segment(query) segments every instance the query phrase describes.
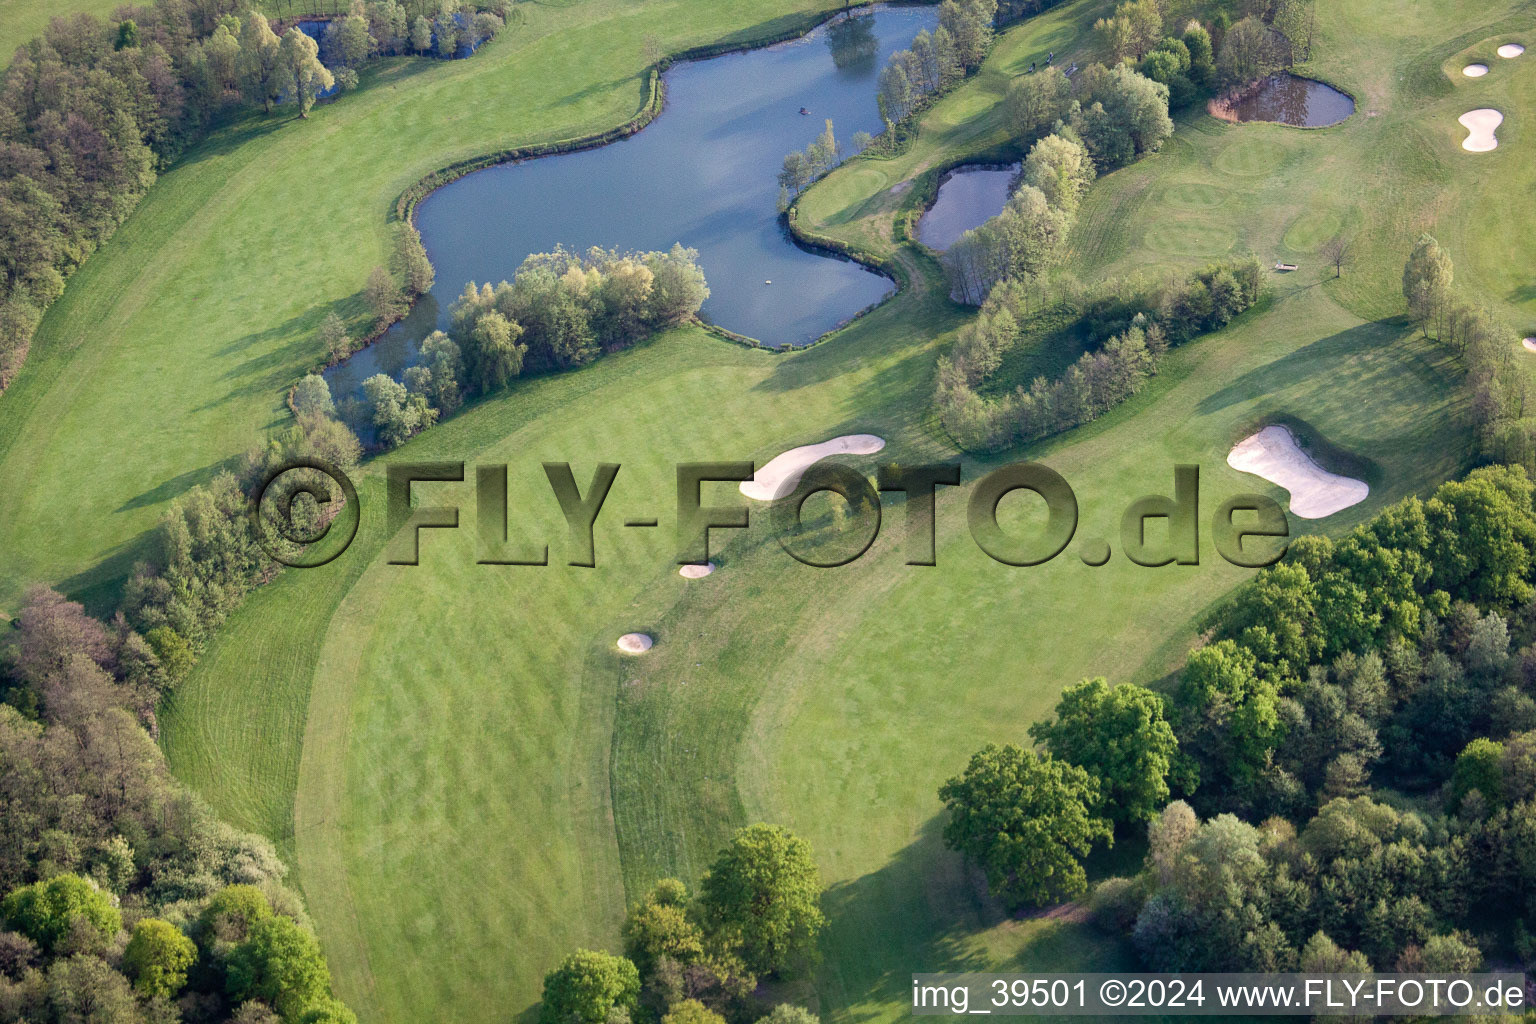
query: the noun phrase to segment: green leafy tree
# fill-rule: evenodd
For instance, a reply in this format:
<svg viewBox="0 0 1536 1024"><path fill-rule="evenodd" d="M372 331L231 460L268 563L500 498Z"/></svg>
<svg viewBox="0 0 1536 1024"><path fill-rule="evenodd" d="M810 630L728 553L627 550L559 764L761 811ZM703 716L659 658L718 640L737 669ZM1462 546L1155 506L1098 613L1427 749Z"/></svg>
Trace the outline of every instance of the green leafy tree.
<svg viewBox="0 0 1536 1024"><path fill-rule="evenodd" d="M373 312L375 329L382 329L398 319L404 308L401 292L388 270L380 265L372 270L365 286L364 297L369 309Z"/></svg>
<svg viewBox="0 0 1536 1024"><path fill-rule="evenodd" d="M1090 810L1099 800L1099 784L1082 768L1011 745L988 745L972 757L964 773L947 781L938 791L950 814L943 833L946 844L984 868L992 892L1011 907L1077 898L1086 892L1086 875L1081 862L1096 840L1113 841L1110 823Z"/></svg>
<svg viewBox="0 0 1536 1024"><path fill-rule="evenodd" d="M88 879L72 874L61 874L12 891L0 904L0 913L11 928L27 936L46 951L51 951L76 929L83 928L95 934L103 944L117 934L122 925L121 916L111 896Z"/></svg>
<svg viewBox="0 0 1536 1024"><path fill-rule="evenodd" d="M455 16L455 10L451 4L445 2L433 22L433 35L434 49L437 56L444 59L452 58L457 51L459 43L459 29Z"/></svg>
<svg viewBox="0 0 1536 1024"><path fill-rule="evenodd" d="M1219 79L1227 87L1240 87L1274 73L1281 65L1281 48L1273 30L1259 18L1250 16L1239 21L1229 29L1223 38L1216 66Z"/></svg>
<svg viewBox="0 0 1536 1024"><path fill-rule="evenodd" d="M296 414L302 416L307 415L330 416L335 414L335 408L329 386L323 377L317 374L307 374L295 387L292 400Z"/></svg>
<svg viewBox="0 0 1536 1024"><path fill-rule="evenodd" d="M410 45L419 54L424 54L432 48L433 36L432 24L426 17L418 15L412 23L410 33Z"/></svg>
<svg viewBox="0 0 1536 1024"><path fill-rule="evenodd" d="M226 991L234 1001L259 999L269 1004L288 1020L294 1020L327 996L330 983L329 971L315 936L288 917L271 915L250 925L246 937L230 951L226 963Z"/></svg>
<svg viewBox="0 0 1536 1024"><path fill-rule="evenodd" d="M255 925L272 917L273 911L269 900L258 887L243 884L227 886L215 893L201 913L192 932L199 946L204 950L217 956L224 956L235 946L246 939Z"/></svg>
<svg viewBox="0 0 1536 1024"><path fill-rule="evenodd" d="M1487 806L1495 807L1503 803L1503 764L1505 756L1505 744L1486 738L1479 738L1470 742L1457 757L1451 779L1452 807L1460 807L1469 793L1475 790L1480 793Z"/></svg>
<svg viewBox="0 0 1536 1024"><path fill-rule="evenodd" d="M1207 89L1214 79L1215 71L1214 50L1209 32L1197 22L1191 22L1181 38L1187 49L1190 57L1189 76L1195 86Z"/></svg>
<svg viewBox="0 0 1536 1024"><path fill-rule="evenodd" d="M318 44L307 34L298 28L289 28L282 38L280 52L282 67L288 92L298 105L301 118L307 118L319 94L335 85L335 80L330 70L320 62Z"/></svg>
<svg viewBox="0 0 1536 1024"><path fill-rule="evenodd" d="M1044 133L1058 120L1065 118L1070 107L1072 96L1071 84L1062 71L1053 65L1034 74L1016 78L1009 86L1005 101L1007 114L1014 134L1023 141Z"/></svg>
<svg viewBox="0 0 1536 1024"><path fill-rule="evenodd" d="M1022 168L1023 181L1041 191L1050 207L1069 212L1076 211L1084 194L1095 178L1095 168L1087 150L1078 142L1057 134L1052 134L1039 139L1029 151Z"/></svg>
<svg viewBox="0 0 1536 1024"><path fill-rule="evenodd" d="M350 354L352 345L345 322L335 311L330 311L323 319L317 331L317 339L329 359L334 362L339 361Z"/></svg>
<svg viewBox="0 0 1536 1024"><path fill-rule="evenodd" d="M114 50L119 50L139 48L139 33L137 23L131 18L120 21L114 43Z"/></svg>
<svg viewBox="0 0 1536 1024"><path fill-rule="evenodd" d="M338 1000L328 998L323 1000L316 1006L305 1012L299 1019L299 1024L357 1024L357 1017L350 1009Z"/></svg>
<svg viewBox="0 0 1536 1024"><path fill-rule="evenodd" d="M151 648L169 680L174 683L184 679L197 660L191 643L169 626L160 626L149 630L144 635L144 639Z"/></svg>
<svg viewBox="0 0 1536 1024"><path fill-rule="evenodd" d="M144 1010L125 977L100 958L88 955L73 955L55 960L35 982L40 1004L38 1014L9 1018L15 1020L58 1022L64 1024L141 1024L145 1021Z"/></svg>
<svg viewBox="0 0 1536 1024"><path fill-rule="evenodd" d="M663 879L642 902L630 908L623 929L625 954L636 966L643 976L649 976L658 960L666 956L685 968L703 958L705 954L704 939L701 929L688 915L686 887L677 879Z"/></svg>
<svg viewBox="0 0 1536 1024"><path fill-rule="evenodd" d="M1071 119L1071 126L1087 147L1101 170L1128 163L1140 154L1157 151L1174 130L1169 113L1169 88L1148 78L1125 65L1111 67L1093 66L1084 69L1079 86L1079 107Z"/></svg>
<svg viewBox="0 0 1536 1024"><path fill-rule="evenodd" d="M1420 323L1424 333L1428 337L1430 324L1449 303L1454 273L1450 256L1431 235L1422 234L1405 263L1402 279L1402 289L1411 316Z"/></svg>
<svg viewBox="0 0 1536 1024"><path fill-rule="evenodd" d="M176 995L186 983L188 970L196 959L197 951L193 942L167 921L146 917L136 923L124 952L124 965L134 980L135 989L147 996L169 998Z"/></svg>
<svg viewBox="0 0 1536 1024"><path fill-rule="evenodd" d="M1515 607L1532 599L1536 592L1529 581L1536 561L1536 517L1532 513L1533 485L1522 468L1512 466L1478 468L1462 480L1443 483L1423 508L1435 562L1430 585L1456 597L1491 607Z"/></svg>
<svg viewBox="0 0 1536 1024"><path fill-rule="evenodd" d="M368 19L361 14L353 13L333 20L327 25L324 35L328 61L347 68L356 68L368 58L377 46L371 33Z"/></svg>
<svg viewBox="0 0 1536 1024"><path fill-rule="evenodd" d="M405 282L405 289L411 296L419 296L431 290L435 280L435 272L416 228L411 223L402 223L396 230L393 258L395 275Z"/></svg>
<svg viewBox="0 0 1536 1024"><path fill-rule="evenodd" d="M674 1004L662 1018L662 1024L725 1024L725 1018L707 1007L697 999L684 999Z"/></svg>
<svg viewBox="0 0 1536 1024"><path fill-rule="evenodd" d="M820 1018L804 1008L794 1004L786 1003L779 1003L768 1014L758 1019L758 1024L820 1024Z"/></svg>
<svg viewBox="0 0 1536 1024"><path fill-rule="evenodd" d="M1301 950L1299 967L1302 972L1310 974L1372 974L1370 962L1362 953L1342 949L1320 929L1309 939Z"/></svg>
<svg viewBox="0 0 1536 1024"><path fill-rule="evenodd" d="M638 969L628 959L597 951L577 949L545 976L540 1021L544 1024L604 1024L615 1009L632 1013L637 1009L640 984Z"/></svg>
<svg viewBox="0 0 1536 1024"><path fill-rule="evenodd" d="M817 938L825 922L820 906L822 883L808 843L782 827L759 823L740 829L701 879L699 909L706 931L738 952L748 969L756 974L782 973L814 959Z"/></svg>
<svg viewBox="0 0 1536 1024"><path fill-rule="evenodd" d="M280 40L272 30L266 18L258 12L252 11L247 14L242 22L239 43L239 61L238 72L242 90L249 101L262 103L265 111L270 113L273 103L280 97L283 85L283 63Z"/></svg>
<svg viewBox="0 0 1536 1024"><path fill-rule="evenodd" d="M1178 711L1180 738L1202 762L1205 777L1215 780L1231 780L1244 785L1253 784L1282 734L1276 686L1258 677L1256 661L1251 651L1227 639L1207 645L1192 653L1180 679L1175 701Z"/></svg>
<svg viewBox="0 0 1536 1024"><path fill-rule="evenodd" d="M486 393L496 390L521 373L526 347L518 342L523 333L522 327L496 310L492 310L477 318L468 340L469 378L478 391Z"/></svg>
<svg viewBox="0 0 1536 1024"><path fill-rule="evenodd" d="M1053 721L1033 724L1029 734L1055 757L1085 769L1099 782L1103 812L1117 823L1131 823L1150 819L1167 803L1169 792L1167 780L1178 746L1172 729L1164 718L1162 698L1148 689L1128 684L1109 687L1103 678L1083 681L1064 690Z"/></svg>

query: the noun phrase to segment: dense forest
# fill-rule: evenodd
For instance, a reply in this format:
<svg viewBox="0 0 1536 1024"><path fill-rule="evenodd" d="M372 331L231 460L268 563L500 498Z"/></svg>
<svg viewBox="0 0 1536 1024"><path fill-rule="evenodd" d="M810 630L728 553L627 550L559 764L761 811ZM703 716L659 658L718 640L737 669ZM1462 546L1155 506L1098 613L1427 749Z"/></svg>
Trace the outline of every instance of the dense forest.
<svg viewBox="0 0 1536 1024"><path fill-rule="evenodd" d="M1030 730L1039 747L987 747L939 793L951 811L945 839L983 868L993 893L1011 906L1074 899L1089 893L1082 859L1094 845L1146 830L1151 848L1143 872L1098 883L1088 903L1101 924L1132 939L1147 968L1158 970L1473 970L1491 956L1536 960L1536 488L1521 468L1498 466L1443 485L1429 499L1407 498L1338 540L1312 535L1295 540L1283 562L1262 572L1210 616L1171 693L1093 679L1066 689L1052 719Z"/></svg>

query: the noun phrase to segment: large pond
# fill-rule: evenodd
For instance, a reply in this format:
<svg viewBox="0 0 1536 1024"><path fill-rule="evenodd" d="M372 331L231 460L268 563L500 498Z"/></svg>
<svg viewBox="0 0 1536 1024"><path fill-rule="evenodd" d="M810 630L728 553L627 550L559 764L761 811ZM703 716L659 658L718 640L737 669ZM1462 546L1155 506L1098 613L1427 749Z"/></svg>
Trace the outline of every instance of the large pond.
<svg viewBox="0 0 1536 1024"><path fill-rule="evenodd" d="M1213 115L1228 120L1241 122L1258 121L1275 122L1301 127L1323 127L1341 123L1354 112L1355 104L1350 96L1321 82L1282 72L1264 79L1235 97L1213 100L1208 108Z"/></svg>
<svg viewBox="0 0 1536 1024"><path fill-rule="evenodd" d="M777 215L777 173L786 152L807 147L830 117L845 148L854 132L881 130L875 98L876 77L891 53L907 46L919 31L937 27L935 7L892 6L833 22L794 42L677 66L666 74L667 105L660 117L636 136L596 149L494 167L464 177L432 193L417 209L417 224L436 270L436 285L409 316L377 342L326 374L338 399L355 393L364 379L381 371L397 377L413 362L417 344L432 328L446 325L448 308L467 283L511 279L525 255L562 245L577 251L596 246L644 250L669 248L675 241L697 249L712 293L701 313L716 324L774 346L809 342L891 292L890 281L856 264L807 252L793 244Z"/></svg>
<svg viewBox="0 0 1536 1024"><path fill-rule="evenodd" d="M982 166L958 168L946 175L939 188L935 203L918 221L918 237L923 244L935 250L946 250L967 231L976 228L1001 212L1010 195L1010 185L1019 172L1019 164L1001 168Z"/></svg>

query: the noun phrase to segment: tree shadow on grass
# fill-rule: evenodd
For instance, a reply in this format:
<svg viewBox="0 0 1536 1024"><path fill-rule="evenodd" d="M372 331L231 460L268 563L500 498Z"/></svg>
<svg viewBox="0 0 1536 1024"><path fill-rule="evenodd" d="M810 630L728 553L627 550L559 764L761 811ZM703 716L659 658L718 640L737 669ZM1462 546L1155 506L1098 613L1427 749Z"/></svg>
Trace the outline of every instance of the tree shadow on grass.
<svg viewBox="0 0 1536 1024"><path fill-rule="evenodd" d="M941 840L942 818L936 815L921 826L915 840L895 853L882 868L855 879L834 884L823 894L823 907L829 923L824 944L826 951L818 985L822 1000L823 1019L848 1024L881 1015L880 1007L909 1002L912 973L980 971L990 966L983 952L967 941L975 933L1004 919L1000 910L975 889L960 858L944 848Z"/></svg>
<svg viewBox="0 0 1536 1024"><path fill-rule="evenodd" d="M156 553L156 532L150 529L118 545L104 558L86 570L64 579L58 584L57 589L67 597L82 604L89 615L101 619L110 619L122 605L124 587L138 563L150 561Z"/></svg>
<svg viewBox="0 0 1536 1024"><path fill-rule="evenodd" d="M286 386L296 382L299 371L313 364L315 348L314 335L325 316L334 311L345 320L348 313L360 307L361 295L355 295L334 303L316 306L279 324L238 337L215 352L213 358L222 360L244 352L254 352L219 375L221 380L243 382L221 395L195 408L192 412L202 412L216 408L233 399L262 394L276 394ZM286 338L286 343L274 348L273 343Z"/></svg>
<svg viewBox="0 0 1536 1024"><path fill-rule="evenodd" d="M835 884L822 897L829 924L825 958L819 981L824 1021L847 1024L888 1016L891 1008L910 1004L913 973L989 972L1011 970L1106 971L1130 967L1130 953L1123 940L1090 928L1080 902L1009 913L990 897L978 872L942 844L942 813L923 823L915 839L879 869L854 880ZM1090 882L1137 871L1145 854L1145 838L1126 835L1115 848L1098 847L1086 862ZM1028 929L1011 955L1000 955L990 941L1009 942L1008 929Z"/></svg>
<svg viewBox="0 0 1536 1024"><path fill-rule="evenodd" d="M1400 339L1409 325L1401 318L1365 323L1317 340L1280 358L1244 373L1231 383L1201 399L1196 408L1198 414L1211 414L1262 397L1281 393L1294 386L1296 382L1319 373L1323 364L1380 348ZM1434 370L1420 359L1410 359L1410 368L1419 373L1434 374ZM1368 415L1369 410L1362 408L1361 415ZM1352 385L1358 387L1360 382L1353 380Z"/></svg>
<svg viewBox="0 0 1536 1024"><path fill-rule="evenodd" d="M242 456L237 455L177 475L129 499L113 511L120 513L167 502L212 479L222 470L235 471Z"/></svg>

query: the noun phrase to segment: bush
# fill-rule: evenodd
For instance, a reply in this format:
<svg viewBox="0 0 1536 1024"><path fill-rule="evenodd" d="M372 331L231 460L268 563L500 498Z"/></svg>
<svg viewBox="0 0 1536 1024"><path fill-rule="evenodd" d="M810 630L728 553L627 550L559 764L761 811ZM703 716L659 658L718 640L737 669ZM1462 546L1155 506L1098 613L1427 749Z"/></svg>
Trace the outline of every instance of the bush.
<svg viewBox="0 0 1536 1024"><path fill-rule="evenodd" d="M169 998L175 996L186 983L188 969L196 960L196 946L184 935L168 922L146 917L136 923L124 952L124 964L134 981L135 988L146 996Z"/></svg>
<svg viewBox="0 0 1536 1024"><path fill-rule="evenodd" d="M34 941L45 951L51 952L66 938L78 940L83 934L93 936L102 946L121 930L121 916L112 897L90 880L73 874L62 874L12 891L0 904L0 911L9 926Z"/></svg>

